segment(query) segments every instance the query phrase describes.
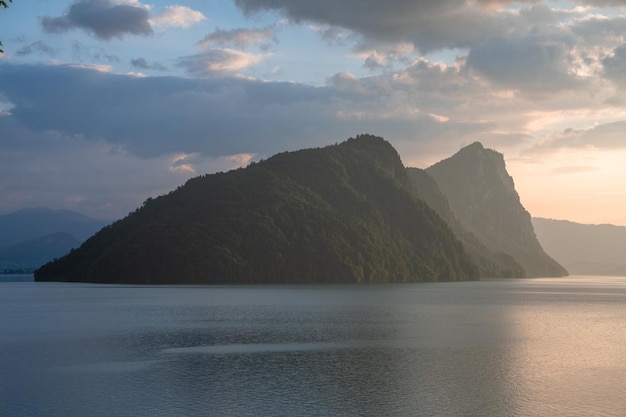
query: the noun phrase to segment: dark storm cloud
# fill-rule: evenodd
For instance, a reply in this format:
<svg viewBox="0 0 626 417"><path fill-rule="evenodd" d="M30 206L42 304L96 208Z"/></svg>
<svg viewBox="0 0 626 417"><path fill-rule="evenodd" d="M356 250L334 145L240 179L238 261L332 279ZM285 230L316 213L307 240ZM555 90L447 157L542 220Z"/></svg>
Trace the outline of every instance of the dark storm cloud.
<svg viewBox="0 0 626 417"><path fill-rule="evenodd" d="M82 29L93 34L97 38L104 40L109 40L114 37L121 38L125 35L149 35L153 33L149 20L149 9L142 7L138 7L127 4L117 4L110 0L78 0L73 3L64 15L57 17L45 16L41 18L41 24L46 33L63 33L73 29Z"/></svg>

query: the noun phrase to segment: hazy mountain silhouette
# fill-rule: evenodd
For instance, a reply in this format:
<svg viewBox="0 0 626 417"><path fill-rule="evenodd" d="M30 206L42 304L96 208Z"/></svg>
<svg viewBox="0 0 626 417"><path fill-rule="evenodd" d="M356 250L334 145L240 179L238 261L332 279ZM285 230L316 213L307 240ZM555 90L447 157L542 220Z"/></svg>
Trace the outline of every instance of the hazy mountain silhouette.
<svg viewBox="0 0 626 417"><path fill-rule="evenodd" d="M208 284L409 282L477 279L477 271L460 242L442 219L419 198L395 149L380 137L362 135L335 146L282 153L242 169L194 178L167 195L147 200L143 206L123 219L104 228L67 256L43 266L35 274L36 280L142 283L197 283Z"/></svg>
<svg viewBox="0 0 626 417"><path fill-rule="evenodd" d="M563 220L557 220L541 218L533 218L532 221L538 238L545 250L558 261L567 268L571 274L582 275L603 275L626 276L626 227L605 224L599 225L581 224Z"/></svg>
<svg viewBox="0 0 626 417"><path fill-rule="evenodd" d="M20 210L4 215L0 215L0 248L10 246L56 233L61 232L69 234L79 241L84 241L106 224L106 222L95 220L73 211L67 210L54 210L44 207L37 208L28 208Z"/></svg>
<svg viewBox="0 0 626 417"><path fill-rule="evenodd" d="M72 249L79 246L80 242L70 235L62 232L60 232L27 241L0 249L0 270L33 270L50 261L66 254Z"/></svg>
<svg viewBox="0 0 626 417"><path fill-rule="evenodd" d="M501 258L502 267L508 264L513 267L517 264L521 266L528 277L551 276L567 276L567 271L545 253L535 235L529 214L522 205L515 189L513 180L507 171L502 154L484 147L477 142L462 149L451 157L429 167L426 171L435 181L446 198L452 211L464 230L477 238L497 258ZM469 238L462 234L451 219L452 226L467 244ZM450 216L444 212L444 217Z"/></svg>
<svg viewBox="0 0 626 417"><path fill-rule="evenodd" d="M408 175L416 187L419 196L447 222L456 235L463 243L471 258L478 268L480 277L522 278L526 276L526 271L511 255L501 252L494 252L463 226L450 207L448 200L432 177L424 170L416 168L407 168Z"/></svg>

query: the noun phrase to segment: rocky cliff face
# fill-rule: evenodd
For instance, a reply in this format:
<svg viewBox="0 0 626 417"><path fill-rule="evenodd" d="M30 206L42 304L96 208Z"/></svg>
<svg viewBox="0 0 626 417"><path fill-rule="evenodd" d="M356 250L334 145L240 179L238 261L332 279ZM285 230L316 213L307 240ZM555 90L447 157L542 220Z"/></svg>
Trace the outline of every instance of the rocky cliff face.
<svg viewBox="0 0 626 417"><path fill-rule="evenodd" d="M488 249L496 254L512 256L525 271L527 277L550 276L567 276L567 271L544 252L534 233L530 215L522 205L515 189L513 180L507 172L503 155L495 151L485 148L479 143L475 143L460 150L457 154L426 169L448 200L451 209L463 228L478 238Z"/></svg>
<svg viewBox="0 0 626 417"><path fill-rule="evenodd" d="M526 276L526 271L513 257L505 253L492 251L475 235L467 230L458 219L450 207L448 200L432 177L424 170L416 168L407 168L407 173L418 193L419 197L438 213L442 219L446 221L455 234L463 243L469 255L478 268L480 277L521 278Z"/></svg>

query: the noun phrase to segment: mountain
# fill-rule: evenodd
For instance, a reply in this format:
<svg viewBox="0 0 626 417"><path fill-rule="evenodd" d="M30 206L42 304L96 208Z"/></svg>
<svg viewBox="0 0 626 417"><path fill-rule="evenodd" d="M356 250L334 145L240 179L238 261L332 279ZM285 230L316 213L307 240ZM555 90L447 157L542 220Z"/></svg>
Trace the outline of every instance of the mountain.
<svg viewBox="0 0 626 417"><path fill-rule="evenodd" d="M463 243L470 257L477 267L480 277L520 278L526 276L526 271L511 255L501 252L493 252L472 233L463 226L450 207L448 200L432 177L424 170L417 168L407 168L407 173L415 186L419 196L423 200L438 213L441 218L447 222L455 234Z"/></svg>
<svg viewBox="0 0 626 417"><path fill-rule="evenodd" d="M62 232L58 232L39 238L30 240L14 245L0 249L0 270L10 271L21 270L33 270L49 261L67 254L70 250L79 246L80 242L70 235Z"/></svg>
<svg viewBox="0 0 626 417"><path fill-rule="evenodd" d="M169 194L149 200L127 217L104 228L71 253L38 269L34 278L39 281L75 281L161 284L353 283L469 280L478 278L476 268L449 227L427 204L420 200L395 149L380 137L362 135L335 146L282 153L242 169L194 178Z"/></svg>
<svg viewBox="0 0 626 417"><path fill-rule="evenodd" d="M24 209L0 216L0 248L15 245L30 240L39 238L59 232L68 233L78 240L84 241L107 223L101 221L92 219L70 210L54 210L43 207L38 208L30 208Z"/></svg>
<svg viewBox="0 0 626 417"><path fill-rule="evenodd" d="M541 218L533 218L532 222L538 238L545 250L559 262L566 267L571 274L582 275L603 275L626 276L626 227L605 224L599 225L581 224L563 220L557 220Z"/></svg>
<svg viewBox="0 0 626 417"><path fill-rule="evenodd" d="M505 265L522 267L527 277L554 276L567 276L567 271L545 253L534 232L530 215L524 208L515 189L513 180L507 172L503 156L494 150L486 149L477 142L462 149L450 158L441 161L426 169L426 173L432 177L447 200L452 211L464 230L475 237Z"/></svg>

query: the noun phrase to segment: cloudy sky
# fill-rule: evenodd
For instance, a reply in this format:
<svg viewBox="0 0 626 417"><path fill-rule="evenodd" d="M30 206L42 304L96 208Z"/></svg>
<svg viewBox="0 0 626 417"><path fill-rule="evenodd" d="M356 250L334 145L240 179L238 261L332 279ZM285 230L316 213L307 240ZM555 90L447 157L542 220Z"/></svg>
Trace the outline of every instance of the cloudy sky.
<svg viewBox="0 0 626 417"><path fill-rule="evenodd" d="M626 0L517 1L499 0L385 0L211 0L197 1L91 0L16 0L0 13L0 36L5 53L0 56L0 214L35 205L72 209L93 217L110 220L122 217L149 197L166 193L193 176L232 169L281 151L328 145L365 132L383 136L395 146L407 166L426 167L476 141L503 153L523 203L532 215L588 223L626 224Z"/></svg>

